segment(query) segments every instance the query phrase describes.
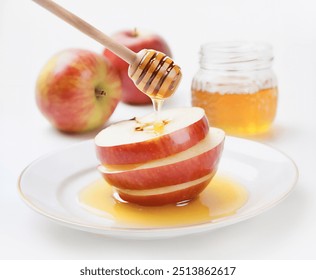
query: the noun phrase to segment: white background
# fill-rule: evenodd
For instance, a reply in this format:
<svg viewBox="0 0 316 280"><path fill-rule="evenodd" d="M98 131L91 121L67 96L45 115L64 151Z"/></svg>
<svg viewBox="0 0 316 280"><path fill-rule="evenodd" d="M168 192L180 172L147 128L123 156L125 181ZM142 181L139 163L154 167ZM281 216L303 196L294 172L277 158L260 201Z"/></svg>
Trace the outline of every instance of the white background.
<svg viewBox="0 0 316 280"><path fill-rule="evenodd" d="M295 160L300 171L300 179L294 192L282 203L268 212L250 220L212 232L169 240L143 241L118 240L65 228L54 223L30 210L19 198L16 185L19 174L30 161L44 154L83 140L92 138L96 133L78 136L65 135L53 129L38 111L34 99L34 84L41 67L56 52L69 47L83 48L101 52L101 46L39 7L31 1L0 1L0 198L0 259L208 259L316 259L316 186L315 182L316 104L316 8L311 1L271 1L222 0L152 1L107 1L95 0L57 1L62 5L84 18L108 34L127 28L141 27L159 32L170 43L176 62L183 68L184 78L178 93L166 106L190 105L190 84L193 76L198 67L198 52L200 44L212 40L255 40L268 41L274 46L275 54L274 68L279 80L280 96L279 109L273 130L268 134L255 140L265 142L282 150ZM150 111L151 107L134 107L120 104L110 121L115 121Z"/></svg>

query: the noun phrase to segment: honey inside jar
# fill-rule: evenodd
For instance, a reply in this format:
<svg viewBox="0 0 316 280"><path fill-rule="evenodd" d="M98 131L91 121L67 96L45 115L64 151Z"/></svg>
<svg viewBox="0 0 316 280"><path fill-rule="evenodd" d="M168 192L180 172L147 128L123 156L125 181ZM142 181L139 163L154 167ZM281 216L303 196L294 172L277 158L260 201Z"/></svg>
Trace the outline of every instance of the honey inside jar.
<svg viewBox="0 0 316 280"><path fill-rule="evenodd" d="M236 135L250 135L263 133L268 131L275 117L277 106L277 87L263 89L253 93L233 93L223 94L218 92L212 93L200 90L192 90L192 105L203 108L211 126L218 127L224 129L226 133Z"/></svg>
<svg viewBox="0 0 316 280"><path fill-rule="evenodd" d="M269 130L274 120L277 111L278 95L277 80L272 68L273 57L272 48L269 44L263 43L235 42L213 42L202 45L200 53L200 69L193 78L191 90L192 98L192 105L203 108L211 126L222 128L228 134L240 136L245 136L261 134Z"/></svg>

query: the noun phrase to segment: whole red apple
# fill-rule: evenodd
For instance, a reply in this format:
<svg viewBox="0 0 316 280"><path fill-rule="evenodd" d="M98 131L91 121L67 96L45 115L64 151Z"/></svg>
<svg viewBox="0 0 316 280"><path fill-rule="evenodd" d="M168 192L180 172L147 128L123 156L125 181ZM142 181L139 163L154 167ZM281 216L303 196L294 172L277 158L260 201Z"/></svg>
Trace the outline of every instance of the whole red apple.
<svg viewBox="0 0 316 280"><path fill-rule="evenodd" d="M133 30L122 31L113 35L113 38L127 47L136 52L138 52L143 49L153 49L161 52L166 54L167 56L171 57L171 52L169 47L164 39L160 36L151 32L147 32L141 31L135 29ZM122 82L122 102L130 104L147 104L151 103L151 99L137 88L129 77L128 74L128 64L124 61L118 57L109 50L105 48L104 53L105 57L107 57L118 70L120 74Z"/></svg>
<svg viewBox="0 0 316 280"><path fill-rule="evenodd" d="M108 60L103 56L90 51L78 49L69 49L60 52L53 56L46 64L41 71L36 84L36 99L39 109L43 114L57 129L67 132L83 132L95 129L102 126L109 118L118 104L121 96L121 81L118 73Z"/></svg>

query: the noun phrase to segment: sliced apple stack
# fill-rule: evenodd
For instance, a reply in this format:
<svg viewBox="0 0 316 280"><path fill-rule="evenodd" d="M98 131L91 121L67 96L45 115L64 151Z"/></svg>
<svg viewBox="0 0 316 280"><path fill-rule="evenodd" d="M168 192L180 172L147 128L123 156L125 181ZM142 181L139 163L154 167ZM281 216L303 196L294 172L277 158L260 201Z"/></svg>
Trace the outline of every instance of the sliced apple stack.
<svg viewBox="0 0 316 280"><path fill-rule="evenodd" d="M156 206L171 203L175 203L193 199L206 187L215 174L223 147L225 134L222 130L215 128L210 129L203 109L195 107L191 108L180 108L161 111L158 117L153 113L142 118L116 123L103 130L96 136L95 140L97 155L101 163L98 168L105 180L116 188L118 193L123 200L143 205Z"/></svg>

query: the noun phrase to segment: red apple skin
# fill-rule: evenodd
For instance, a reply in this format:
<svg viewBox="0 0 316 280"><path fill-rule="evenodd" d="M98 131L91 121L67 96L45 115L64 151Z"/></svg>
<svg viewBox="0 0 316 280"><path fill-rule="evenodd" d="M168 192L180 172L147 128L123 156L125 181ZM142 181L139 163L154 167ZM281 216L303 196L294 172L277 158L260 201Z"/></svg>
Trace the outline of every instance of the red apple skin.
<svg viewBox="0 0 316 280"><path fill-rule="evenodd" d="M171 52L169 47L165 40L160 36L156 34L151 33L146 34L140 31L130 30L126 30L117 33L113 35L113 38L135 52L138 52L144 49L153 49L162 52L171 58ZM128 73L128 63L127 63L118 57L109 50L105 49L103 53L105 57L107 57L118 70L122 81L122 102L135 105L142 104L150 104L151 100L148 96L143 93L134 85L133 81L129 78Z"/></svg>
<svg viewBox="0 0 316 280"><path fill-rule="evenodd" d="M168 134L139 143L134 143L123 145L107 147L97 146L96 144L96 150L97 156L101 163L105 165L122 165L143 163L162 158L181 152L190 148L205 138L209 131L209 125L205 115L204 117L191 125ZM182 140L186 138L186 142Z"/></svg>
<svg viewBox="0 0 316 280"><path fill-rule="evenodd" d="M137 196L128 194L118 191L120 197L124 200L133 203L145 206L159 206L169 204L173 204L194 199L196 197L203 191L210 182L213 176L207 180L203 182L179 191L156 195L142 196Z"/></svg>
<svg viewBox="0 0 316 280"><path fill-rule="evenodd" d="M75 133L93 130L103 125L110 117L119 102L121 95L121 81L119 75L114 67L101 55L86 50L74 49L69 49L58 53L50 59L41 71L36 84L36 99L38 107L44 116L58 129L65 132ZM96 90L105 92L105 96L96 96Z"/></svg>
<svg viewBox="0 0 316 280"><path fill-rule="evenodd" d="M224 144L224 139L217 146L206 152L188 159L171 164L144 169L121 171L117 171L113 173L109 172L109 173L102 172L102 175L108 183L120 189L127 189L136 190L151 189L174 185L180 184L198 179L211 173L215 173L220 159Z"/></svg>

